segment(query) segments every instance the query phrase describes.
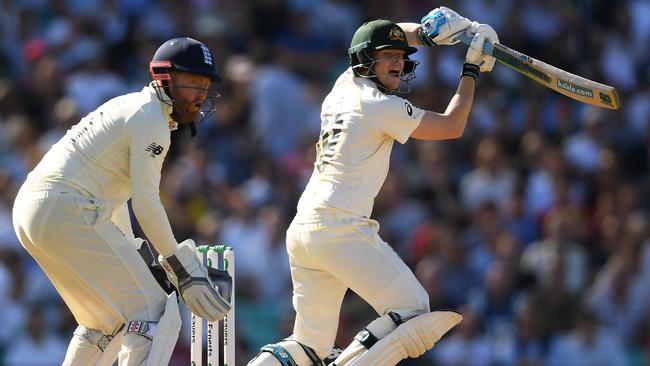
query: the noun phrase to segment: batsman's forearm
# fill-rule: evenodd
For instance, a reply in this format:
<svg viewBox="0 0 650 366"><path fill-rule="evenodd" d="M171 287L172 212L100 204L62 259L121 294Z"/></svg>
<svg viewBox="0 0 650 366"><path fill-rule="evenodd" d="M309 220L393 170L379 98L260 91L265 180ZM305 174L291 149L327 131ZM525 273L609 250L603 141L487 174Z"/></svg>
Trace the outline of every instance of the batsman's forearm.
<svg viewBox="0 0 650 366"><path fill-rule="evenodd" d="M135 191L132 197L132 203L134 212L139 224L149 240L159 254L164 256L168 256L174 253L178 247L177 242L174 236L168 219L157 192L143 192Z"/></svg>
<svg viewBox="0 0 650 366"><path fill-rule="evenodd" d="M458 137L462 136L466 125L473 101L476 81L471 77L465 76L460 79L459 85L455 94L452 98L444 114L450 117L453 122Z"/></svg>
<svg viewBox="0 0 650 366"><path fill-rule="evenodd" d="M420 24L407 22L408 23L397 23L404 31L406 35L407 39L407 43L411 46L424 46L419 40L417 34L418 34L418 30L421 26Z"/></svg>
<svg viewBox="0 0 650 366"><path fill-rule="evenodd" d="M411 137L416 139L429 141L453 139L461 137L464 131L473 100L474 86L475 82L473 78L469 77L462 77L457 90L450 102L444 113L439 113L431 111L426 111L418 127L412 132Z"/></svg>

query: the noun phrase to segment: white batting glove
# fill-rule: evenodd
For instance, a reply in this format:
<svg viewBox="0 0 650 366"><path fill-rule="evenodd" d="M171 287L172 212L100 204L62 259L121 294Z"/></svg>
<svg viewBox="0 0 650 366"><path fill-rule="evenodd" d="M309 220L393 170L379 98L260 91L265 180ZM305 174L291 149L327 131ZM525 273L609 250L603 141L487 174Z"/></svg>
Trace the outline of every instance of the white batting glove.
<svg viewBox="0 0 650 366"><path fill-rule="evenodd" d="M487 24L480 24L474 21L466 31L469 36L473 35L472 41L466 54L466 61L464 62L479 66L480 72L489 72L493 69L496 59L493 57L483 53L483 47L485 42L488 41L491 43L500 43L497 34L491 26Z"/></svg>
<svg viewBox="0 0 650 366"><path fill-rule="evenodd" d="M425 44L430 45L430 42L436 45L452 45L460 42L454 38L460 33L464 31L471 26L472 22L466 18L463 17L454 11L446 7L442 6L433 10L423 17L421 21L424 37L420 36L421 41Z"/></svg>
<svg viewBox="0 0 650 366"><path fill-rule="evenodd" d="M212 322L223 319L232 306L216 291L208 275L207 269L199 260L196 254L196 247L193 240L188 239L179 244L178 248L173 254L166 257L159 256L159 260L169 279L179 291L181 296L188 307L195 315Z"/></svg>

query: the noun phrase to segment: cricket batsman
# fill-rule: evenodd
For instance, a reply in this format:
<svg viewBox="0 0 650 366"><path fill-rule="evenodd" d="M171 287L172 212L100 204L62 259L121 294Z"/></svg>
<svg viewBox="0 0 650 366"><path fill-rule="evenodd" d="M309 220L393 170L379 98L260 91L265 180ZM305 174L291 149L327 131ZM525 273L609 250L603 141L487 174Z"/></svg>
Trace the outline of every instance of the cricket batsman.
<svg viewBox="0 0 650 366"><path fill-rule="evenodd" d="M231 306L214 288L205 268L196 257L194 241L188 239L179 244L175 238L159 196L161 169L170 145L170 133L181 124L193 125L200 117L212 112L214 99L213 84L220 80L211 51L201 42L185 37L170 39L157 49L150 64L151 83L139 92L123 95L110 100L86 116L52 147L27 178L16 197L13 208L13 225L20 242L46 273L70 309L79 325L72 336L63 365L112 365L117 358L119 365L167 365L179 334L181 324L176 293L167 294L158 283L137 251L144 241L134 238L126 201L131 199L134 213L145 234L160 255L159 259L169 279L192 312L211 321L222 319Z"/></svg>
<svg viewBox="0 0 650 366"><path fill-rule="evenodd" d="M453 311L431 311L427 293L404 262L378 234L379 223L370 218L374 201L387 175L393 142L405 143L410 138L433 141L458 138L462 136L472 104L475 86L480 73L492 71L495 59L480 52L485 41L498 42L497 34L489 25L473 22L444 7L435 9L422 19L422 24L393 22L379 19L363 24L353 36L349 50L350 67L340 76L322 105L321 127L313 173L299 201L296 216L287 231L287 243L293 283L293 301L296 317L292 336L278 343L265 346L249 364L253 366L272 366L283 365L392 366L408 357L417 358L433 347L436 342L463 318ZM422 110L396 94L409 89L408 84L415 76L416 63L408 58L417 50L414 45L440 46L454 44L460 32L469 32L473 38L460 74L459 86L444 113ZM332 351L337 332L340 308L348 287L374 307L379 316L359 332L351 344L338 356Z"/></svg>

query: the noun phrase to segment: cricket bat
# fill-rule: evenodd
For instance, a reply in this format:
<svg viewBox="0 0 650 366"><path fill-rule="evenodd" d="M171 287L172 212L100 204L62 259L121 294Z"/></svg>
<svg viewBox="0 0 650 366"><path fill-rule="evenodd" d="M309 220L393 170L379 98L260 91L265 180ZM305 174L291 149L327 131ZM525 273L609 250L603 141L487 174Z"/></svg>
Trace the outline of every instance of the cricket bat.
<svg viewBox="0 0 650 366"><path fill-rule="evenodd" d="M537 82L555 91L575 100L599 107L615 110L621 108L617 92L614 87L599 83L568 72L543 62L498 43L485 42L483 52L494 57L498 61ZM466 45L470 45L472 38L463 32L456 38Z"/></svg>

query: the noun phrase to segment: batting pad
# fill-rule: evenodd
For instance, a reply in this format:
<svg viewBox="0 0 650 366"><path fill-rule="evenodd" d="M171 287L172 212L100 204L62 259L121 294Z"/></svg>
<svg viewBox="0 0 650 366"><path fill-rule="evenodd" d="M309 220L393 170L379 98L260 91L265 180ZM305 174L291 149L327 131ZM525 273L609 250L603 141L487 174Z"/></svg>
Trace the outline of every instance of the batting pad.
<svg viewBox="0 0 650 366"><path fill-rule="evenodd" d="M181 320L176 293L172 292L171 294L167 295L167 299L164 312L159 322L155 333L153 339L146 365L148 366L167 365L174 349L181 329Z"/></svg>
<svg viewBox="0 0 650 366"><path fill-rule="evenodd" d="M344 363L338 366L393 366L403 359L410 357L415 358L420 356L433 347L434 344L445 334L462 320L462 316L458 313L447 311L439 311L423 314L415 317L397 327L395 330L379 341L367 351L357 358L348 363Z"/></svg>
<svg viewBox="0 0 650 366"><path fill-rule="evenodd" d="M361 343L361 341L372 337L375 341L383 338L395 330L397 326L394 320L389 315L385 315L376 319L365 327L364 331L358 334L349 346L339 355L335 361L335 365L345 365L349 364L358 358L369 349L365 347L373 348L367 342Z"/></svg>
<svg viewBox="0 0 650 366"><path fill-rule="evenodd" d="M314 360L306 353L304 348L297 342L293 340L286 340L286 339L278 343L264 346L258 355L254 359L249 362L247 366L310 366L314 365ZM312 357L317 357L314 353Z"/></svg>

